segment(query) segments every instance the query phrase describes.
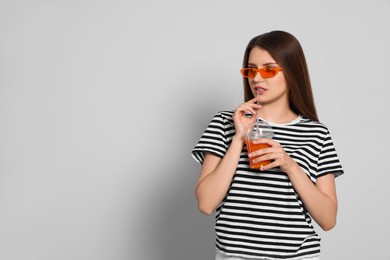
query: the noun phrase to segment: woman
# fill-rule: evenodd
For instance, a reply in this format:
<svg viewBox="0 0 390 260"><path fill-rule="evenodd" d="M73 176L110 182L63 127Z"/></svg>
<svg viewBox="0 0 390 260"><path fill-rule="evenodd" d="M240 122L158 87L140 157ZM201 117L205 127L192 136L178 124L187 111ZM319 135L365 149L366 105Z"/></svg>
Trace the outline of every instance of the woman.
<svg viewBox="0 0 390 260"><path fill-rule="evenodd" d="M244 55L242 74L244 78L244 87L245 103L241 104L233 111L223 111L216 114L192 152L194 158L203 165L196 186L196 192L199 208L203 213L210 215L215 211L216 246L217 250L216 259L319 259L320 249L320 238L316 233L311 223L312 219L324 230L330 230L335 226L338 205L334 178L344 173L327 127L319 122L314 104L308 71L303 51L297 39L291 34L281 31L273 31L256 37L249 42ZM248 154L245 144L245 130L257 117L271 124L274 134L273 140L265 138L258 141L271 146ZM253 158L254 162L268 160L273 161L260 169L249 168L249 158Z"/></svg>

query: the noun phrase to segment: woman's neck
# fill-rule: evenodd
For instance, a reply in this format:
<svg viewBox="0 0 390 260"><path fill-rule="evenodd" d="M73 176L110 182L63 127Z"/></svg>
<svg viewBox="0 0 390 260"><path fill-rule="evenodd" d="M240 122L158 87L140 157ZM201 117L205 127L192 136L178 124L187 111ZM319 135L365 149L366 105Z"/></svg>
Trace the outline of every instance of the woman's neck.
<svg viewBox="0 0 390 260"><path fill-rule="evenodd" d="M282 107L280 106L274 106L271 104L267 105L263 105L258 111L258 115L263 119L269 122L275 123L278 124L283 124L288 123L292 121L298 117L298 115L289 108L291 107L287 106Z"/></svg>

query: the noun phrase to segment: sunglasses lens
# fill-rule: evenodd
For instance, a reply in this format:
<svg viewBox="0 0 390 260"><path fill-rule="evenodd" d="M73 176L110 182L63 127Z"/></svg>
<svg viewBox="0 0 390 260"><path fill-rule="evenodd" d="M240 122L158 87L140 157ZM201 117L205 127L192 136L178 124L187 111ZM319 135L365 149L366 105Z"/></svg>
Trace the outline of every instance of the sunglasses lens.
<svg viewBox="0 0 390 260"><path fill-rule="evenodd" d="M248 77L253 78L256 76L257 72L257 70L253 69L248 69Z"/></svg>
<svg viewBox="0 0 390 260"><path fill-rule="evenodd" d="M246 69L242 69L242 75L245 77L250 78L254 78L256 75L257 71L255 69L247 68Z"/></svg>
<svg viewBox="0 0 390 260"><path fill-rule="evenodd" d="M273 69L266 68L261 70L261 75L263 78L267 78L274 77L276 75L276 71Z"/></svg>
<svg viewBox="0 0 390 260"><path fill-rule="evenodd" d="M263 68L259 69L251 68L245 68L241 70L241 72L242 76L248 78L255 78L257 73L260 72L261 77L266 78L270 78L276 76L277 73L279 72L280 68Z"/></svg>

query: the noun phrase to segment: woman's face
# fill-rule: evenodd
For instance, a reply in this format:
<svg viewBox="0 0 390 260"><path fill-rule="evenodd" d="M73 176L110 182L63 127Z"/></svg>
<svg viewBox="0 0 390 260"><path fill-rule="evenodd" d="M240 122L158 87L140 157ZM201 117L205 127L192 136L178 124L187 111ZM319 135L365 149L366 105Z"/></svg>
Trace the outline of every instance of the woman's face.
<svg viewBox="0 0 390 260"><path fill-rule="evenodd" d="M263 78L258 72L254 78L249 78L248 80L253 94L262 105L270 104L274 104L281 103L288 104L288 92L287 83L282 69L274 77L270 78ZM250 52L248 62L248 67L251 68L275 67L279 67L279 66L272 57L267 51L258 47L254 47Z"/></svg>

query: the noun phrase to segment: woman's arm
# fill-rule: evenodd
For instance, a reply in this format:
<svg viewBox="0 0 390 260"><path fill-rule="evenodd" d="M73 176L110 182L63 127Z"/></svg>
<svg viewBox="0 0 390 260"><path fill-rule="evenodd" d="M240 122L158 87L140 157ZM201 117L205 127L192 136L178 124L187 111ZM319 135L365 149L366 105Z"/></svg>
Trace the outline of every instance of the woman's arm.
<svg viewBox="0 0 390 260"><path fill-rule="evenodd" d="M253 157L260 156L254 159L254 162L273 159L273 162L261 168L261 170L267 170L271 168L279 166L283 172L287 174L294 188L301 198L306 208L312 217L321 228L326 231L332 229L336 224L337 210L338 206L335 183L335 178L333 174L328 174L318 178L316 184L312 182L300 167L284 150L280 144L270 139L261 139L259 142L270 144L271 148L266 148L256 151L248 156Z"/></svg>
<svg viewBox="0 0 390 260"><path fill-rule="evenodd" d="M313 183L296 163L296 168L287 173L295 189L301 198L306 208L312 217L323 230L327 231L333 228L336 224L337 213L338 205L336 191L334 174L328 174L318 178L316 184Z"/></svg>
<svg viewBox="0 0 390 260"><path fill-rule="evenodd" d="M232 139L232 141L225 155L222 159L210 153L205 154L201 172L196 185L195 191L198 202L198 206L201 211L206 214L209 215L216 209L227 193L236 170L245 140L244 135L246 127L255 120L256 117L248 118L244 115L248 112L255 116L257 110L262 106L257 104L255 98L245 103L240 105L236 110L233 116L235 127L235 134Z"/></svg>
<svg viewBox="0 0 390 260"><path fill-rule="evenodd" d="M223 159L209 153L206 153L201 172L196 185L196 195L198 202L198 207L203 213L208 215L212 214L222 200L225 196L229 188L236 169L238 164L243 144L242 138L234 136L231 144Z"/></svg>

